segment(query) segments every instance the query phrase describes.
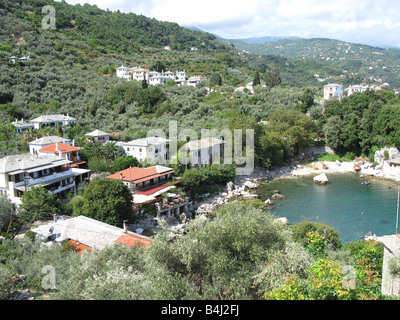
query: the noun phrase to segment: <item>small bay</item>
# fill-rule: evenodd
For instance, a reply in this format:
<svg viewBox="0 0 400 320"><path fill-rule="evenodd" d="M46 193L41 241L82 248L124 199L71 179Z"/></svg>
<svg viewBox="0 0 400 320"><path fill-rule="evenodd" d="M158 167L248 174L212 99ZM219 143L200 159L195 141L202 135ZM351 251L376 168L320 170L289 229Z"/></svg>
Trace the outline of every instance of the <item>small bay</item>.
<svg viewBox="0 0 400 320"><path fill-rule="evenodd" d="M274 205L270 210L276 217L286 217L292 225L305 220L326 224L339 231L342 243L358 240L369 232L381 236L395 233L397 209L397 187L389 187L395 184L372 180L370 186L361 185L362 180L358 174L347 173L343 174L327 174L330 183L324 185L320 185L313 182L313 176L291 177L261 183L257 192L262 201L270 199L274 190L279 190L281 194L286 196L286 199L274 200Z"/></svg>

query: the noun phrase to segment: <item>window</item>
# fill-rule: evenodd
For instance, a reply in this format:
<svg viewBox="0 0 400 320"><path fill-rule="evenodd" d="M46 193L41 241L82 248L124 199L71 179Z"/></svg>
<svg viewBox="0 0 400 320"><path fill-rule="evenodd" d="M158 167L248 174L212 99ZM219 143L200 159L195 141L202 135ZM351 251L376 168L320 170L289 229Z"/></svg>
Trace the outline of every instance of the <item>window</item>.
<svg viewBox="0 0 400 320"><path fill-rule="evenodd" d="M142 152L142 148L139 148L139 152Z"/></svg>
<svg viewBox="0 0 400 320"><path fill-rule="evenodd" d="M130 149L131 148L127 147L127 151L130 151Z"/></svg>

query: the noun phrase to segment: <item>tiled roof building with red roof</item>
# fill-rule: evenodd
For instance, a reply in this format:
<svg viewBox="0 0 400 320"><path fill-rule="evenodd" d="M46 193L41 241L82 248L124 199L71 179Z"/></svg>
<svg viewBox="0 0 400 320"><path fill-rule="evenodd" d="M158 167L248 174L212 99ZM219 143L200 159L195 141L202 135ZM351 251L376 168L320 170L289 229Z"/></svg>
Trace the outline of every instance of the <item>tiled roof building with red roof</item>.
<svg viewBox="0 0 400 320"><path fill-rule="evenodd" d="M73 161L70 165L70 167L76 167L82 164L85 164L85 161L80 160L79 152L81 149L77 147L62 143L56 142L58 143L55 143L45 147L38 150L38 154L53 154L57 156L61 157L67 160Z"/></svg>
<svg viewBox="0 0 400 320"><path fill-rule="evenodd" d="M146 168L132 167L113 174L105 177L111 179L116 179L121 180L133 191L139 190L147 187L165 182L171 179L173 175L174 171L172 168L165 167L157 165L155 166Z"/></svg>
<svg viewBox="0 0 400 320"><path fill-rule="evenodd" d="M105 178L121 180L133 193L133 200L135 204L141 204L155 201L156 197L157 196L162 193L173 187L169 185L165 185L165 183L172 180L174 172L175 171L171 168L158 165L146 168L132 167L113 174Z"/></svg>

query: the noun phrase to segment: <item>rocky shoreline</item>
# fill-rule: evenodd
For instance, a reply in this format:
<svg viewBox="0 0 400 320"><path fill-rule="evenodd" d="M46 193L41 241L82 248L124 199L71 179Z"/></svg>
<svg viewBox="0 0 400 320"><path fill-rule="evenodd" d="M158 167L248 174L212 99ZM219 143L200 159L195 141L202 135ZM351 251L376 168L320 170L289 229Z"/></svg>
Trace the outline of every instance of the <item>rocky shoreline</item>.
<svg viewBox="0 0 400 320"><path fill-rule="evenodd" d="M293 177L308 176L306 175L315 176L325 173L327 174L342 173L349 173L358 174L360 178L374 180L380 183L383 183L390 187L400 186L400 176L386 175L383 165L373 165L367 162L361 166L361 170L357 173L353 168L358 162L351 161L349 162L342 162L324 161L325 166L323 170L322 168L313 169L313 163L302 165L289 165L276 168L270 170L262 168L255 168L251 175L243 176L239 176L232 182L228 183L226 192L221 192L213 197L206 199L200 203L196 203L196 213L211 213L220 207L232 200L245 199L258 199L256 191L259 183L266 180L279 179L283 179ZM285 196L280 194L278 190L273 192L272 198L265 201L266 205L272 205L274 199L284 199Z"/></svg>
<svg viewBox="0 0 400 320"><path fill-rule="evenodd" d="M330 174L339 173L350 173L357 174L363 179L373 180L386 185L390 188L400 186L400 166L399 173L387 165L386 161L378 161L382 164L376 165L366 162L362 164L360 172L355 172L354 167L359 161L340 162L324 161L325 162L303 164L304 165L292 164L271 169L259 168L255 168L250 175L242 176L237 176L235 180L228 183L225 189L223 187L217 194L198 199L194 199L191 204L191 212L185 212L184 219L199 214L212 217L216 210L229 203L240 200L258 199L257 190L259 183L267 180L278 179L283 179L310 175L311 176L316 176L322 173ZM182 218L178 218L173 216L167 222L171 229L175 229L179 226L183 228ZM275 190L273 194L272 198L265 201L265 206L273 205L275 199L283 199L286 197ZM154 218L148 217L146 225L154 230L157 228L157 223ZM281 219L283 223L289 223L283 216ZM319 166L314 166L314 164L319 164ZM323 163L325 166L320 165Z"/></svg>

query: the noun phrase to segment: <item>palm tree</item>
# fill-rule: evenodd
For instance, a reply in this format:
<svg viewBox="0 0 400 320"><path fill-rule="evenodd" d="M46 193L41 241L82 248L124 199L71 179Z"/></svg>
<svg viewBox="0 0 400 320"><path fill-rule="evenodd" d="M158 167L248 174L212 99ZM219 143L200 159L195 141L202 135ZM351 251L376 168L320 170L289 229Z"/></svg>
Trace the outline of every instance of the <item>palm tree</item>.
<svg viewBox="0 0 400 320"><path fill-rule="evenodd" d="M29 143L29 142L34 140L38 138L37 130L36 129L28 128L23 133L21 139L24 143Z"/></svg>
<svg viewBox="0 0 400 320"><path fill-rule="evenodd" d="M107 141L102 147L101 153L107 158L113 161L116 157L117 152L118 148L117 143L116 141Z"/></svg>
<svg viewBox="0 0 400 320"><path fill-rule="evenodd" d="M102 152L102 144L99 142L94 143L88 142L83 149L84 153L88 159L92 157L97 157L95 158L99 159Z"/></svg>

